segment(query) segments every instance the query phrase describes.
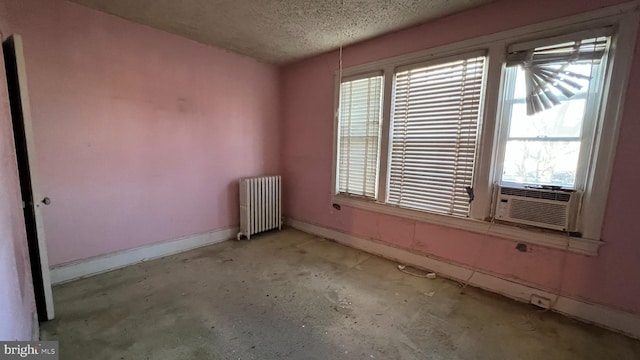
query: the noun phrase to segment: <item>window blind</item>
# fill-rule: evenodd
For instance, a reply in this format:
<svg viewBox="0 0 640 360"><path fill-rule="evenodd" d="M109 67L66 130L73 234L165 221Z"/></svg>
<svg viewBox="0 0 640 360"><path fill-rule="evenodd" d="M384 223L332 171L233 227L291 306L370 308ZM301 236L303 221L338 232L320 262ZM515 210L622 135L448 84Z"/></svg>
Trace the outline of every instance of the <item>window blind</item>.
<svg viewBox="0 0 640 360"><path fill-rule="evenodd" d="M605 55L609 46L610 36L600 36L591 38L565 39L560 42L542 46L528 48L516 45L510 47L507 57L507 66L521 65L525 71L527 114L532 115L561 104L561 101L572 97L590 82L591 76L570 71L566 68L571 64L582 63L598 64Z"/></svg>
<svg viewBox="0 0 640 360"><path fill-rule="evenodd" d="M470 197L467 187L471 190L473 175L481 98L484 79L485 56L477 53L439 64L397 70L395 81L395 93L392 117L392 138L387 202L398 206L464 217L468 216Z"/></svg>
<svg viewBox="0 0 640 360"><path fill-rule="evenodd" d="M372 76L355 80L342 82L340 92L338 140L338 167L337 171L338 187L338 192L354 195L376 198L379 163L379 151L382 110L382 93L383 77L377 74Z"/></svg>

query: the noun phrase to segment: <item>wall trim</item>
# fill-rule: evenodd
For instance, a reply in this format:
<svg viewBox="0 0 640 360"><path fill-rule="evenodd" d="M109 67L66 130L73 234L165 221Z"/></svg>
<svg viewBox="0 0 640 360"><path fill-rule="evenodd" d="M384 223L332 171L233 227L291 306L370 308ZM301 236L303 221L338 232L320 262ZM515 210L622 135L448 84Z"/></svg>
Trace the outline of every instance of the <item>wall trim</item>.
<svg viewBox="0 0 640 360"><path fill-rule="evenodd" d="M31 337L31 341L40 341L40 333L39 322L38 318L37 311L32 311L32 318Z"/></svg>
<svg viewBox="0 0 640 360"><path fill-rule="evenodd" d="M488 235L500 237L504 239L512 240L576 253L589 256L597 256L600 246L604 245L603 241L569 236L553 233L522 228L517 226L490 222L471 218L463 218L408 209L340 194L332 196L332 202L342 205L417 221Z"/></svg>
<svg viewBox="0 0 640 360"><path fill-rule="evenodd" d="M60 284L114 270L142 262L183 252L197 248L218 243L235 238L239 228L238 226L232 226L199 234L191 235L168 241L144 246L122 251L67 263L54 266L51 269L51 278L52 284Z"/></svg>
<svg viewBox="0 0 640 360"><path fill-rule="evenodd" d="M468 280L468 284L480 288L529 304L532 295L538 295L552 300L557 299L550 310L621 333L640 340L640 316L635 314L588 302L584 300L568 297L503 278L478 270L474 273L472 269L388 245L379 242L358 237L336 230L293 219L287 217L286 224L295 229L318 236L333 240L339 243L401 263L436 272L444 277L460 281Z"/></svg>

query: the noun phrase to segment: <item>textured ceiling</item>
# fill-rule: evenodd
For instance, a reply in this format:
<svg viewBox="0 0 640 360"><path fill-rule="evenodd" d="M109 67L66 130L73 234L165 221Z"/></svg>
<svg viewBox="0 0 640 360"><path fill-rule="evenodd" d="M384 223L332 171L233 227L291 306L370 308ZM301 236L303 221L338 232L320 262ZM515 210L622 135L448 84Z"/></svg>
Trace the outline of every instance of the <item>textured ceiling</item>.
<svg viewBox="0 0 640 360"><path fill-rule="evenodd" d="M293 61L377 36L385 33L486 3L492 0L179 0L71 0L81 4L201 42L253 57L265 62L281 64Z"/></svg>

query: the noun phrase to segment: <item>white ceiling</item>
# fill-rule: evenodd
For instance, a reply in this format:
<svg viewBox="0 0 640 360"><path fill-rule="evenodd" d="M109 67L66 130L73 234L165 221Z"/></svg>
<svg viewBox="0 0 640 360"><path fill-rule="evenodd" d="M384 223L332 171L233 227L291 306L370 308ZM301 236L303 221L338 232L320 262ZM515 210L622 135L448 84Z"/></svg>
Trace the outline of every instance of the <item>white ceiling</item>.
<svg viewBox="0 0 640 360"><path fill-rule="evenodd" d="M287 63L380 35L385 33L483 4L493 0L179 0L70 0L84 5L204 43L256 58L264 62L280 64Z"/></svg>

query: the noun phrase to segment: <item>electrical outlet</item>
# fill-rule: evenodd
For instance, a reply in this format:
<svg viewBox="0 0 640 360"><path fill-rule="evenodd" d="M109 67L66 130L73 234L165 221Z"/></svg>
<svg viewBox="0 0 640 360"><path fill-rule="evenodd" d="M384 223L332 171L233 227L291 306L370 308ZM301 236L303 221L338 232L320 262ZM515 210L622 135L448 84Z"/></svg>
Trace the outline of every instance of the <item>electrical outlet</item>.
<svg viewBox="0 0 640 360"><path fill-rule="evenodd" d="M549 309L551 305L551 300L547 298L534 294L532 294L530 299L530 303L541 308L545 309Z"/></svg>

